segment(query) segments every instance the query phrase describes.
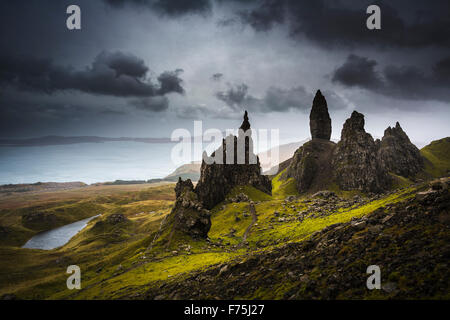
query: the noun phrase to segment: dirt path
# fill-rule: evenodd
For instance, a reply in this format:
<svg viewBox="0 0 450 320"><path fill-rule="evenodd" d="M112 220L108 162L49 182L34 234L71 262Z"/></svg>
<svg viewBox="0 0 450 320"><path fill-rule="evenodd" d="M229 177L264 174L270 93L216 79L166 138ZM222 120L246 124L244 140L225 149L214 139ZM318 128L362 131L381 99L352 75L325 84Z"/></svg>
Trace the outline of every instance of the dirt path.
<svg viewBox="0 0 450 320"><path fill-rule="evenodd" d="M256 209L253 203L250 203L249 206L250 213L252 214L252 221L250 225L249 225L244 233L242 241L239 245L238 247L241 247L244 243L245 242L250 231L253 226L257 221Z"/></svg>

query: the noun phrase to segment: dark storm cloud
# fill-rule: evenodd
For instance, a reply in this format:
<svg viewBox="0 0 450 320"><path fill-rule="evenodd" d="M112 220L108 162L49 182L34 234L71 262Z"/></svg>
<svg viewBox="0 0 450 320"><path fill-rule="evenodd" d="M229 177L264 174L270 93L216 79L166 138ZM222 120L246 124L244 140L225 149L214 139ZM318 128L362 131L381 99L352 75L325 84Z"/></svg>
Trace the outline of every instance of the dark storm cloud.
<svg viewBox="0 0 450 320"><path fill-rule="evenodd" d="M357 2L341 1L342 2L319 0L315 1L299 0L265 0L256 2L256 7L240 11L239 15L243 23L251 26L257 31L266 31L278 24L285 24L289 27L290 36L295 39L305 37L325 47L336 46L359 46L364 45L386 47L409 47L414 48L428 46L435 46L450 47L450 20L448 16L450 5L449 1L431 1L426 3L426 7L422 8L422 4L400 1L393 2L379 1L374 2L362 1ZM366 20L368 16L366 10L369 4L378 4L381 9L382 30L371 31L366 28ZM413 12L412 17L406 17L401 13L405 10Z"/></svg>
<svg viewBox="0 0 450 320"><path fill-rule="evenodd" d="M426 72L415 66L397 66L389 65L384 68L382 72L376 71L377 61L354 55L349 55L346 62L335 70L332 77L332 81L348 87L360 87L381 94L397 98L406 99L435 100L450 101L450 57L445 58L435 63L431 71Z"/></svg>
<svg viewBox="0 0 450 320"><path fill-rule="evenodd" d="M157 79L160 83L160 87L157 91L158 95L163 95L169 93L175 93L184 94L185 91L181 85L182 83L182 79L178 76L184 71L181 69L177 69L174 71L166 71L161 74Z"/></svg>
<svg viewBox="0 0 450 320"><path fill-rule="evenodd" d="M310 109L314 97L313 92L310 92L302 86L293 87L288 89L285 89L273 86L269 87L262 98L257 98L247 93L249 88L246 84L234 85L228 84L229 88L225 91L216 92L216 97L227 104L232 110L244 109L248 109L255 112L284 112L290 110L300 110L305 111ZM338 95L329 90L323 90L325 95L330 109L341 109L347 106Z"/></svg>
<svg viewBox="0 0 450 320"><path fill-rule="evenodd" d="M113 7L118 8L128 5L147 8L153 10L162 15L176 17L188 14L198 14L205 15L211 13L211 4L210 0L103 0L108 4Z"/></svg>
<svg viewBox="0 0 450 320"><path fill-rule="evenodd" d="M132 77L139 78L145 77L146 74L149 69L145 64L143 60L139 58L132 55L128 55L121 52L107 53L109 52L103 52L95 58L93 65L93 69L96 69L97 65L101 65L103 64L107 66L116 72L116 77L120 77L122 75L127 75Z"/></svg>
<svg viewBox="0 0 450 320"><path fill-rule="evenodd" d="M181 70L163 72L157 79L158 83L154 84L146 78L148 68L141 59L133 55L119 52L102 52L95 59L92 65L83 70L76 70L71 67L55 65L50 59L40 59L28 56L6 56L0 57L0 85L13 87L21 90L32 91L50 94L57 91L68 90L76 90L87 93L125 97L133 96L138 97L149 97L168 94L173 92L183 94L184 90L181 85L182 81L179 77Z"/></svg>
<svg viewBox="0 0 450 320"><path fill-rule="evenodd" d="M376 88L382 86L382 81L379 75L375 69L377 63L375 60L371 60L367 58L358 56L352 54L348 56L347 61L343 65L336 69L333 75L332 80L334 82L338 82L347 86L357 86L365 88Z"/></svg>

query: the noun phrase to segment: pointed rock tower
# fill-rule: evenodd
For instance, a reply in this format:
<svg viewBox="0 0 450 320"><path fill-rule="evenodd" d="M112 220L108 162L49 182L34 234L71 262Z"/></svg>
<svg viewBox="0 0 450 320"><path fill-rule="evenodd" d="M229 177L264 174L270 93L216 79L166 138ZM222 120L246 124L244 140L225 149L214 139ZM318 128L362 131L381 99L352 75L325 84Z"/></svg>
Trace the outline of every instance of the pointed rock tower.
<svg viewBox="0 0 450 320"><path fill-rule="evenodd" d="M331 131L331 120L328 112L327 103L324 97L318 89L313 102L310 117L310 128L312 140L306 143L298 149L296 151L289 166L286 171L285 177L295 179L298 192L312 192L322 190L326 188L330 181L331 171L331 157L336 144L330 141Z"/></svg>
<svg viewBox="0 0 450 320"><path fill-rule="evenodd" d="M238 136L230 135L223 140L221 147L212 153L210 157L204 154L201 167L200 178L194 191L205 208L210 209L225 199L229 192L237 185L250 185L266 193L271 194L272 187L269 178L261 174L261 168L258 157L253 152L253 144L247 110L245 111L244 118ZM222 157L216 157L216 155L222 155Z"/></svg>
<svg viewBox="0 0 450 320"><path fill-rule="evenodd" d="M328 112L327 103L325 99L320 90L317 90L316 94L314 98L310 114L310 130L312 139L321 139L330 140L331 134L331 119Z"/></svg>

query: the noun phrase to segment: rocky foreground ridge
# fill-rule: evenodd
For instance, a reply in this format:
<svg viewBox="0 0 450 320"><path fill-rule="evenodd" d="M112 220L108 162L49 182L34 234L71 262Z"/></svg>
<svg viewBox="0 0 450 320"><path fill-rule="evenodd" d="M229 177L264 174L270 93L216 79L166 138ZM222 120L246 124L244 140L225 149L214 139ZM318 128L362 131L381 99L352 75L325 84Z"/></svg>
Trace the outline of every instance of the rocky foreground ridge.
<svg viewBox="0 0 450 320"><path fill-rule="evenodd" d="M226 263L215 265L205 270L194 272L186 277L166 281L149 289L141 298L152 299L228 299L244 298L257 299L343 299L347 298L358 299L366 298L427 299L448 297L450 278L448 263L450 255L450 240L448 230L450 226L450 204L449 179L447 178L432 183L430 188L411 195L411 199L393 204L388 204L361 218L355 218L348 222L331 225L313 234L305 241L285 244L268 251L248 253L244 259L238 258ZM366 268L370 265L379 265L381 272L381 290L368 290L366 286L367 275Z"/></svg>

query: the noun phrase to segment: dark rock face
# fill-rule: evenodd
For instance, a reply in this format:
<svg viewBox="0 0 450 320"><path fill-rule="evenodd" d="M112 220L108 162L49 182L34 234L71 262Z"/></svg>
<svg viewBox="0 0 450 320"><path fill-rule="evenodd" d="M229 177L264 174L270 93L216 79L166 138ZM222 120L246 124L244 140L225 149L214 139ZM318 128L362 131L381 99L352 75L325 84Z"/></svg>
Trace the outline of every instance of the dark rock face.
<svg viewBox="0 0 450 320"><path fill-rule="evenodd" d="M365 132L364 127L364 115L354 111L349 119L346 120L341 135L341 139L334 151L332 163L334 179L341 189L346 190L350 190L354 189L366 192L380 192L387 189L390 184L390 179L385 169L381 166L377 160L377 146L371 135Z"/></svg>
<svg viewBox="0 0 450 320"><path fill-rule="evenodd" d="M341 133L341 140L337 145L329 141L331 133L331 121L328 113L326 100L318 89L314 99L310 115L310 127L312 138L310 142L306 143L296 151L287 168L282 178L295 178L298 192L314 192L328 187L331 183L335 183L343 190L356 190L379 193L389 189L392 183L390 172L406 177L412 177L424 169L424 163L419 151L411 142L398 123L395 127L386 129L383 139L375 141L364 129L364 115L354 111L350 118L346 120Z"/></svg>
<svg viewBox="0 0 450 320"><path fill-rule="evenodd" d="M385 131L383 138L382 138L378 152L378 159L380 163L387 171L406 177L412 177L424 168L424 163L419 150L410 140L397 121L395 128L388 127Z"/></svg>
<svg viewBox="0 0 450 320"><path fill-rule="evenodd" d="M258 157L253 152L253 148L251 136L250 125L246 111L244 116L244 120L241 126L241 131L238 137L231 135L224 139L221 147L212 154L210 158L204 155L201 167L201 175L195 190L200 202L208 209L212 209L217 204L224 200L226 196L235 186L242 185L250 185L266 193L271 194L271 183L267 176L261 175L261 168ZM216 155L222 155L221 159L216 157ZM231 147L234 148L226 150Z"/></svg>
<svg viewBox="0 0 450 320"><path fill-rule="evenodd" d="M173 229L181 232L195 238L206 238L211 226L210 214L208 210L204 209L202 205L198 200L197 196L194 191L192 182L189 179L185 181L179 180L175 188L177 194L177 198L173 209L168 218L169 224L171 224Z"/></svg>
<svg viewBox="0 0 450 320"><path fill-rule="evenodd" d="M325 98L318 89L314 98L310 115L310 128L312 139L321 139L330 140L331 134L331 119L328 112L327 103Z"/></svg>
<svg viewBox="0 0 450 320"><path fill-rule="evenodd" d="M179 198L181 195L184 189L186 188L193 191L194 187L191 180L189 179L183 181L180 176L179 178L175 188L176 198Z"/></svg>
<svg viewBox="0 0 450 320"><path fill-rule="evenodd" d="M331 157L336 144L330 141L318 140L314 139L306 143L296 151L292 159L291 163L286 172L286 178L295 178L297 187L297 189L300 193L308 191L318 191L327 184L331 175Z"/></svg>

